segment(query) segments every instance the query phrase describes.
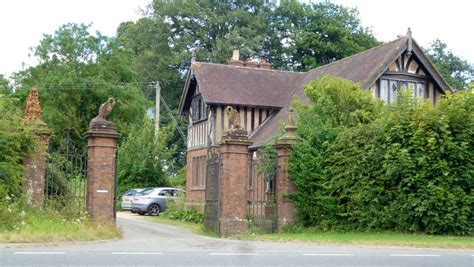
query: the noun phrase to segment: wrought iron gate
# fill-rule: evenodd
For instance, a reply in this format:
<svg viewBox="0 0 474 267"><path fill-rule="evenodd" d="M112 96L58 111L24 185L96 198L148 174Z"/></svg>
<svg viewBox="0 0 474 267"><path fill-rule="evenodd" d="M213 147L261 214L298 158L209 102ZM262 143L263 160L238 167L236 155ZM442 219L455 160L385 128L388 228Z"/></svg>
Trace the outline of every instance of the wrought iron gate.
<svg viewBox="0 0 474 267"><path fill-rule="evenodd" d="M249 227L251 231L262 232L275 232L277 227L276 201L275 196L274 183L275 179L265 182L264 175L257 170L258 160L254 159L250 159L249 166L249 173L247 203L247 215L249 223Z"/></svg>
<svg viewBox="0 0 474 267"><path fill-rule="evenodd" d="M50 147L47 158L45 178L45 205L52 206L57 209L67 209L68 212L75 213L83 213L86 209L87 183L87 148L84 146L76 146L71 140L67 140L63 146L54 149Z"/></svg>
<svg viewBox="0 0 474 267"><path fill-rule="evenodd" d="M219 211L220 209L219 202L220 192L219 194L220 185L220 177L219 173L220 169L220 164L219 157L218 153L209 153L207 162L206 181L205 201L204 220L204 224L206 229L219 233L220 231L219 219L220 215Z"/></svg>

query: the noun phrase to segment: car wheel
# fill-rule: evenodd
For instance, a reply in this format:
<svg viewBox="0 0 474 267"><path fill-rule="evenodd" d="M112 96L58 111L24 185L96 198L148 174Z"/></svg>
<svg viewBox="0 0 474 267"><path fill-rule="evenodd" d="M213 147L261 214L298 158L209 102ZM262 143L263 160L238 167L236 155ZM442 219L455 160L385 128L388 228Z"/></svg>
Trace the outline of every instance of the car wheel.
<svg viewBox="0 0 474 267"><path fill-rule="evenodd" d="M147 213L145 212L138 212L139 215L145 215Z"/></svg>
<svg viewBox="0 0 474 267"><path fill-rule="evenodd" d="M156 216L159 215L160 211L160 209L159 205L155 204L153 204L149 206L148 210L148 214L152 216Z"/></svg>

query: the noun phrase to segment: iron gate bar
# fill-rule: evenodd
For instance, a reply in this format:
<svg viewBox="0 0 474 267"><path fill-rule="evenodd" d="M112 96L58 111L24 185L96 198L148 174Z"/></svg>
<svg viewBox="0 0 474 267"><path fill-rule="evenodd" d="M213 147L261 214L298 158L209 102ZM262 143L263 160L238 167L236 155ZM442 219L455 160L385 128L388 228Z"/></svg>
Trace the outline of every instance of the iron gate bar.
<svg viewBox="0 0 474 267"><path fill-rule="evenodd" d="M77 149L71 139L65 139L65 146L54 148L50 144L48 151L45 178L45 205L55 204L59 203L61 208L71 208L79 213L84 212L87 192L85 187L87 174L87 152L86 148Z"/></svg>
<svg viewBox="0 0 474 267"><path fill-rule="evenodd" d="M220 226L219 222L220 214L220 174L220 164L219 157L217 153L209 153L207 162L206 177L205 206L204 215L204 224L206 229L213 231L220 234Z"/></svg>
<svg viewBox="0 0 474 267"><path fill-rule="evenodd" d="M259 160L251 158L249 162L249 178L247 206L247 214L249 223L249 227L252 231L265 232L275 232L276 230L277 222L276 209L274 201L274 191L267 191L267 183L264 178L264 175L258 171L257 165L259 164Z"/></svg>

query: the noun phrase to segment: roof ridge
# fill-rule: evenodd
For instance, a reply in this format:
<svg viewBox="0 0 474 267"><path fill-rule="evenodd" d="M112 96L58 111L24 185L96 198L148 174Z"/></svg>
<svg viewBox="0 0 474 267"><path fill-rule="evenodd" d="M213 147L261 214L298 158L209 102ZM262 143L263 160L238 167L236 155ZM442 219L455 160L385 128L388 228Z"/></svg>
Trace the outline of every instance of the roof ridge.
<svg viewBox="0 0 474 267"><path fill-rule="evenodd" d="M317 67L306 72L304 73L309 73L314 71L317 70L327 67L336 63L339 63L355 57L358 56L368 53L368 52L376 49L389 44L399 41L402 39L406 39L407 37L405 36L400 38L399 38L389 42L385 43L379 45L360 52L343 58L327 64Z"/></svg>
<svg viewBox="0 0 474 267"><path fill-rule="evenodd" d="M232 68L243 69L247 69L264 71L277 72L289 73L296 74L305 74L306 72L293 71L285 70L268 69L262 68L257 68L244 66L240 66L224 64L220 63L204 62L197 61L193 63L194 65L198 64L215 65Z"/></svg>

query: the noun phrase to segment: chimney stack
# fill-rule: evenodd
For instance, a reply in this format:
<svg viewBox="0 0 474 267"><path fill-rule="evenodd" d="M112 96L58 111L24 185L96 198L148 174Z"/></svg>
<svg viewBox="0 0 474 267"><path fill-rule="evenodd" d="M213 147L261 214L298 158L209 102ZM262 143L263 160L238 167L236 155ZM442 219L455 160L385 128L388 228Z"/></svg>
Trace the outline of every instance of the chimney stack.
<svg viewBox="0 0 474 267"><path fill-rule="evenodd" d="M258 68L258 64L257 61L250 58L248 58L244 63L244 65L245 67Z"/></svg>
<svg viewBox="0 0 474 267"><path fill-rule="evenodd" d="M228 63L228 65L239 66L243 66L244 63L241 61L240 60L239 50L238 49L234 49L233 52L231 60Z"/></svg>
<svg viewBox="0 0 474 267"><path fill-rule="evenodd" d="M264 69L271 69L271 64L265 60L261 60L259 63L258 67Z"/></svg>
<svg viewBox="0 0 474 267"><path fill-rule="evenodd" d="M249 58L244 62L240 60L240 57L239 50L234 48L231 60L228 63L228 65L238 66L245 67L256 68L267 69L271 69L271 64L265 60L261 60L259 61L256 59Z"/></svg>

